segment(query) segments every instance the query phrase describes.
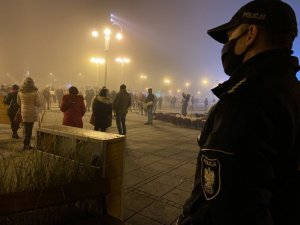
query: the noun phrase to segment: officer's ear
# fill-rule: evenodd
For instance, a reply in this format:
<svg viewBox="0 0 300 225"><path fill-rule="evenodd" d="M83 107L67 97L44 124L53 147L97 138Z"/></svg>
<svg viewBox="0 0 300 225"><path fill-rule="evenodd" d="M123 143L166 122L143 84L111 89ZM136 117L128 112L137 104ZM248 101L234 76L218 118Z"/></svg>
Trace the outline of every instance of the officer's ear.
<svg viewBox="0 0 300 225"><path fill-rule="evenodd" d="M259 33L259 29L257 25L249 25L247 35L246 41L246 45L249 46L253 45L256 41L258 37Z"/></svg>

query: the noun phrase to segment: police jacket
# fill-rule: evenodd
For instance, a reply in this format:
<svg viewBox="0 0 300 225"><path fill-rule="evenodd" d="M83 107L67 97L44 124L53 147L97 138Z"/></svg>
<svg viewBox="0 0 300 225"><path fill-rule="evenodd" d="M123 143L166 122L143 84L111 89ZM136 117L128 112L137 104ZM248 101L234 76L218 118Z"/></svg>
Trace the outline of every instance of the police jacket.
<svg viewBox="0 0 300 225"><path fill-rule="evenodd" d="M186 224L217 225L291 225L300 224L300 183L299 166L300 144L300 85L296 77L299 67L298 58L291 56L291 51L281 50L271 50L255 56L244 63L230 79L212 90L220 100L211 110L199 141L200 151L198 156L194 187L191 196L184 205L183 216Z"/></svg>

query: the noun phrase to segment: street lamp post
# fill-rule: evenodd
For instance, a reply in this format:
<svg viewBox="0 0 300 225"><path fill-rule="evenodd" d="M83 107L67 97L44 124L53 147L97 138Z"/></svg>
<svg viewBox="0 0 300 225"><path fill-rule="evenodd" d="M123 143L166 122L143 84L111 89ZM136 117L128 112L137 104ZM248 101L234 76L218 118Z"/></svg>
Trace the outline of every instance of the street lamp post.
<svg viewBox="0 0 300 225"><path fill-rule="evenodd" d="M124 65L130 63L130 59L128 58L123 57L119 57L115 59L116 62L121 64L122 68L121 69L121 78L123 82L125 82L124 75Z"/></svg>
<svg viewBox="0 0 300 225"><path fill-rule="evenodd" d="M166 86L166 92L169 93L169 88L171 81L171 80L167 78L168 79L164 79L164 81L163 81Z"/></svg>
<svg viewBox="0 0 300 225"><path fill-rule="evenodd" d="M107 28L104 30L105 46L105 50L104 48L105 54L105 68L104 81L104 85L106 88L107 76L107 63L109 46L110 42L111 30Z"/></svg>
<svg viewBox="0 0 300 225"><path fill-rule="evenodd" d="M140 80L141 78L143 85L144 83L143 81L147 79L147 75L141 74L140 76ZM142 84L142 89L143 91L143 86Z"/></svg>
<svg viewBox="0 0 300 225"><path fill-rule="evenodd" d="M105 61L104 79L104 86L106 86L107 80L107 70L108 54L112 32L109 28L105 28L104 31L104 43ZM116 38L117 40L121 40L123 38L122 31L121 29L121 31L116 33ZM97 38L99 35L97 31L93 31L92 34L93 37Z"/></svg>
<svg viewBox="0 0 300 225"><path fill-rule="evenodd" d="M189 91L190 93L189 87L190 89L191 83L190 82L186 82L185 85L187 94Z"/></svg>
<svg viewBox="0 0 300 225"><path fill-rule="evenodd" d="M97 79L96 86L99 86L99 64L103 64L107 61L102 58L101 58L94 57L90 59L90 63L91 62L97 65Z"/></svg>

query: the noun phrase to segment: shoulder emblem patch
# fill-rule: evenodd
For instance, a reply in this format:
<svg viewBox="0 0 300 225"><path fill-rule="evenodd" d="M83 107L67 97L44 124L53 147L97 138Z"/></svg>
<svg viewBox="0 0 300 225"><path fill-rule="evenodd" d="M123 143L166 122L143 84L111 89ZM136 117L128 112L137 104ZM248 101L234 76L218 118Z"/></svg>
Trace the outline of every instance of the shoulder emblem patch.
<svg viewBox="0 0 300 225"><path fill-rule="evenodd" d="M201 179L202 187L206 200L210 200L214 198L219 194L221 187L221 179L220 174L221 166L218 160L219 159L211 159L206 157L202 155L201 160L202 164L201 171Z"/></svg>

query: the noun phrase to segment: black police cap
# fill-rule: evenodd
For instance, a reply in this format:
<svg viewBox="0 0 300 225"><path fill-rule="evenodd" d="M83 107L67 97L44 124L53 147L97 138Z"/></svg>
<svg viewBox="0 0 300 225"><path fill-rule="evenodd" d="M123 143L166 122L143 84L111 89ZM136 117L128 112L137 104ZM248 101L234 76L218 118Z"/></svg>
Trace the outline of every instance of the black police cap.
<svg viewBox="0 0 300 225"><path fill-rule="evenodd" d="M241 24L254 24L263 26L270 30L275 31L279 33L285 33L290 34L293 38L297 36L297 21L295 13L293 9L288 4L283 2L279 0L254 0L241 7L234 15L229 22L214 28L207 31L210 36L219 42L226 43L228 40L227 31Z"/></svg>

